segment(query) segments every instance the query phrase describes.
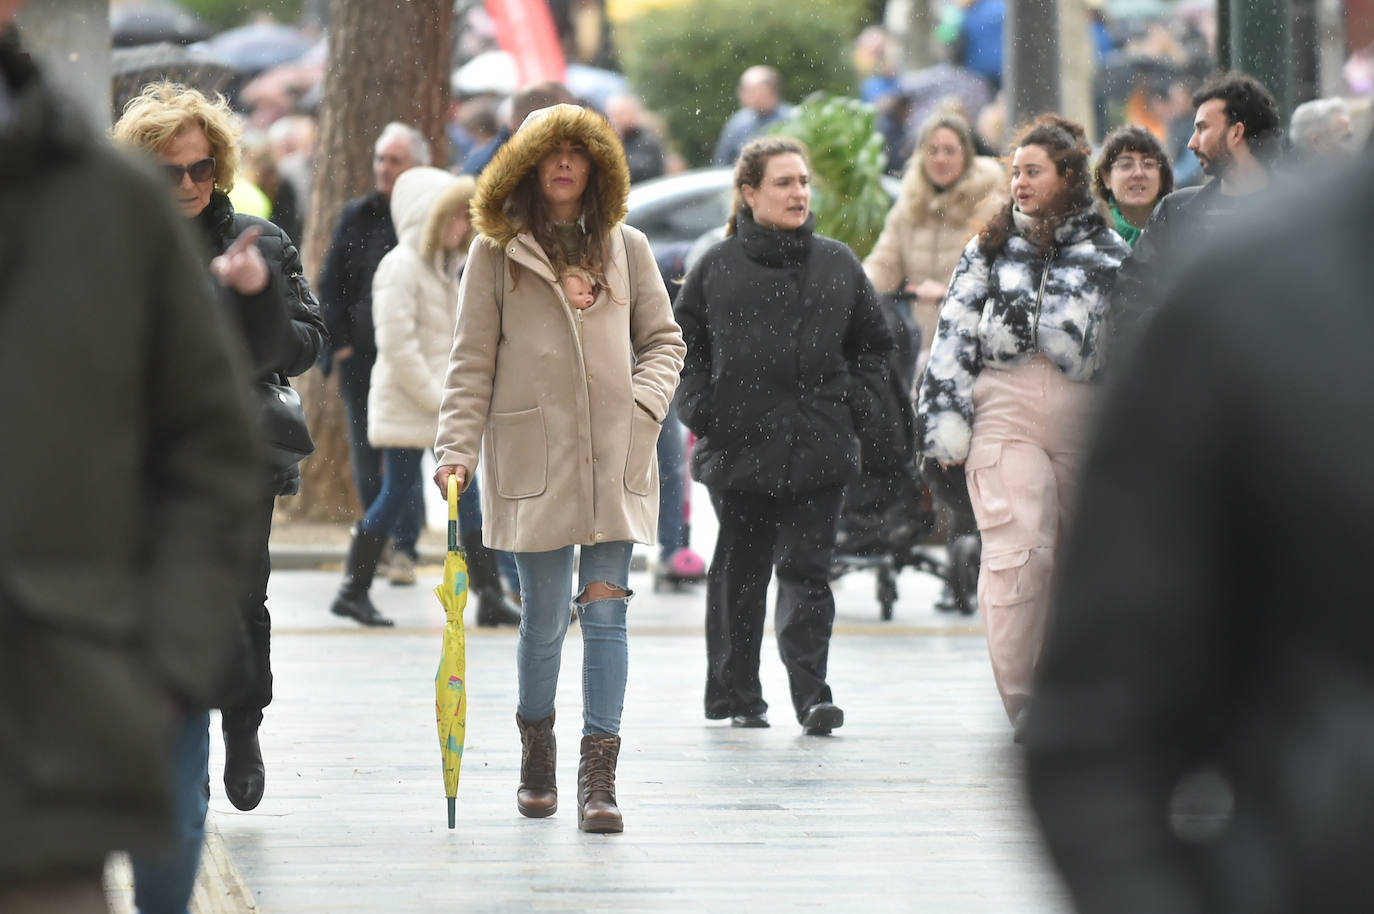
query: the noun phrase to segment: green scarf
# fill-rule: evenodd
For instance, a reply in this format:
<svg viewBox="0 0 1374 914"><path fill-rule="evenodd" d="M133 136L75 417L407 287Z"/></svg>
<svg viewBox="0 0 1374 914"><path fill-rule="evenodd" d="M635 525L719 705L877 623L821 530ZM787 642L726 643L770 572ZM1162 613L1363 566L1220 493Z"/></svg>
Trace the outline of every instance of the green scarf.
<svg viewBox="0 0 1374 914"><path fill-rule="evenodd" d="M1133 249L1142 231L1128 221L1122 214L1114 198L1109 205L1113 223L1112 227Z"/></svg>

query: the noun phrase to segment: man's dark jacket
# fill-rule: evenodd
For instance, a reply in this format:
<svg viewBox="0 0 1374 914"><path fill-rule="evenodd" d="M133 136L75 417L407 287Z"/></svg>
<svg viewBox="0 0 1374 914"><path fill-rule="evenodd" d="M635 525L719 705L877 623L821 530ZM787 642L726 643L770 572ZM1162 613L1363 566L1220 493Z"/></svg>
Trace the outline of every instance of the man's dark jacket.
<svg viewBox="0 0 1374 914"><path fill-rule="evenodd" d="M342 209L326 254L320 277L319 294L328 338L322 366L326 372L330 370L333 352L352 346L357 354L370 358L376 354L375 333L372 312L372 281L377 268L386 253L396 246L397 238L390 214L389 200L378 191L348 202Z"/></svg>
<svg viewBox="0 0 1374 914"><path fill-rule="evenodd" d="M677 396L681 419L698 438L692 457L693 476L710 487L776 495L801 494L847 483L859 472L860 442L855 429L885 440L891 418L882 416L881 398L888 385L886 358L894 343L874 292L853 252L844 243L812 234L812 222L792 233L762 227L741 213L737 233L712 247L690 271L673 309L688 348Z"/></svg>
<svg viewBox="0 0 1374 914"><path fill-rule="evenodd" d="M226 289L222 292L234 318L239 322L253 367L261 379L281 383L308 370L318 358L324 346L325 325L317 301L303 273L297 248L279 226L258 217L235 212L227 195L215 190L207 207L195 221L208 248L206 260L224 252L247 228L256 227L261 233L257 245L269 267L269 285L257 295L243 295ZM299 492L300 470L297 465L276 474L267 482L270 495L291 495Z"/></svg>
<svg viewBox="0 0 1374 914"><path fill-rule="evenodd" d="M1140 331L1141 324L1157 309L1184 269L1197 255L1199 250L1215 238L1219 226L1230 222L1225 216L1218 218L1212 211L1221 208L1231 210L1221 192L1221 180L1215 179L1205 185L1183 188L1166 195L1158 204L1131 253L1118 272L1112 296L1111 343L1113 348L1130 343Z"/></svg>
<svg viewBox="0 0 1374 914"><path fill-rule="evenodd" d="M0 411L5 420L0 463L0 878L99 864L109 850L148 850L171 833L167 748L176 705L211 705L242 636L239 608L250 552L243 536L261 482L247 397L250 382L234 330L216 299L185 218L174 209L165 180L90 135L76 107L56 99L15 47L0 41L0 71L16 97L10 121L0 126Z"/></svg>
<svg viewBox="0 0 1374 914"><path fill-rule="evenodd" d="M1081 913L1340 914L1374 908L1374 872L1368 853L1374 829L1374 625L1368 572L1374 535L1374 366L1369 357L1374 323L1367 262L1374 245L1374 161L1367 156L1357 169L1329 183L1262 201L1281 221L1247 213L1202 259L1145 328L1131 359L1116 368L1084 466L1076 520L1065 549L1026 737L1030 796Z"/></svg>

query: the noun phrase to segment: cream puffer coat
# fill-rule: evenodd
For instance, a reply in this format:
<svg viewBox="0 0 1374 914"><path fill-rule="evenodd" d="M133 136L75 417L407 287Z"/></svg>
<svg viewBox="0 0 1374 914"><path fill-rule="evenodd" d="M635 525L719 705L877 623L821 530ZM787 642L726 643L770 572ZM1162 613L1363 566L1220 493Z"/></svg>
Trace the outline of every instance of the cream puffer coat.
<svg viewBox="0 0 1374 914"><path fill-rule="evenodd" d="M464 190L459 178L435 167L412 167L397 179L389 204L400 242L381 261L374 276L372 300L377 352L368 399L368 440L376 448L428 448L433 445L456 318L462 255L445 264L441 254L427 260L422 249L433 218L441 218L445 209L441 204L448 196Z"/></svg>
<svg viewBox="0 0 1374 914"><path fill-rule="evenodd" d="M647 238L636 229L622 226L630 178L618 139L601 115L572 105L561 105L532 114L483 171L473 203L474 227L481 233L471 250L460 288L461 307L448 369L436 448L438 464L476 469L479 452L485 464L482 487L485 543L491 548L522 552L617 541L654 542L658 507L657 438L682 366L685 348ZM567 302L549 260L535 239L502 208L518 182L565 137L585 146L596 172L586 194L599 193L608 225L584 227L605 237L607 285L584 312Z"/></svg>
<svg viewBox="0 0 1374 914"><path fill-rule="evenodd" d="M907 284L916 285L928 279L947 286L966 243L997 211L1009 195L1005 174L998 160L977 156L954 184L939 194L925 176L919 153L914 155L904 174L898 199L888 214L883 229L871 253L863 261L864 269L878 294L898 292ZM912 315L922 332L922 348L931 347L938 321L940 304L934 303L913 303Z"/></svg>

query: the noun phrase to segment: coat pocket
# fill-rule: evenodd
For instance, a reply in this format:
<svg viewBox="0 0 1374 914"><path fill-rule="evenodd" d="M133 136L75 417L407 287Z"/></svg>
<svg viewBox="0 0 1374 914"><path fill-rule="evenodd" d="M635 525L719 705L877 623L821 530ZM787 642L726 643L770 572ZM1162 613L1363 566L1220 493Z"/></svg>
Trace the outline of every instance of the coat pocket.
<svg viewBox="0 0 1374 914"><path fill-rule="evenodd" d="M1001 472L1002 449L1000 444L975 444L970 450L965 466L968 489L974 512L980 530L986 530L1010 522L1014 517L1010 493Z"/></svg>
<svg viewBox="0 0 1374 914"><path fill-rule="evenodd" d="M491 417L491 432L495 457L494 470L497 494L504 498L517 499L534 497L542 494L546 490L548 458L547 438L541 407L509 413L494 413Z"/></svg>
<svg viewBox="0 0 1374 914"><path fill-rule="evenodd" d="M631 422L628 452L624 476L625 488L634 495L648 496L652 488L656 445L662 426L636 404Z"/></svg>

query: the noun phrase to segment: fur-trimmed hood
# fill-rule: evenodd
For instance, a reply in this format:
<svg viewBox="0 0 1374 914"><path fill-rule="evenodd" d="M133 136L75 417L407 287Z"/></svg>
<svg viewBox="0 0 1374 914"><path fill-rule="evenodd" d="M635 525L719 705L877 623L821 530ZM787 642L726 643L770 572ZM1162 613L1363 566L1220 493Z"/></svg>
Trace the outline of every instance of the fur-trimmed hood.
<svg viewBox="0 0 1374 914"><path fill-rule="evenodd" d="M944 217L948 223L962 223L972 218L976 207L990 196L999 185L1006 182L1006 174L1001 163L995 158L980 156L974 157L970 165L954 183L942 193L937 193L934 186L926 176L918 153L912 156L902 178L898 205L905 207L913 219L918 221L927 216Z"/></svg>
<svg viewBox="0 0 1374 914"><path fill-rule="evenodd" d="M570 104L560 104L532 112L512 137L502 146L482 173L472 205L473 224L476 231L503 247L527 228L512 221L505 209L507 199L524 176L562 140L569 139L585 145L600 184L589 183L588 192L599 186L603 207L610 224L602 226L584 226L589 233L605 235L623 220L627 212L626 201L630 185L629 170L620 140L604 117L593 110Z"/></svg>

